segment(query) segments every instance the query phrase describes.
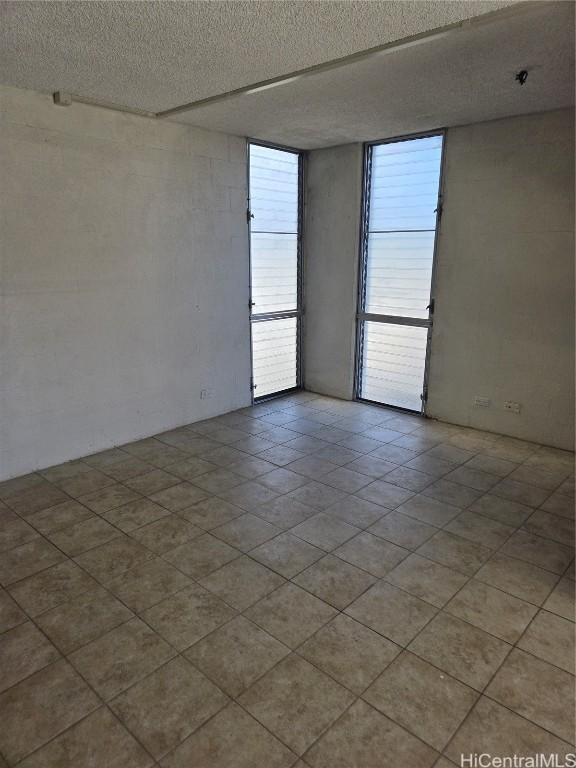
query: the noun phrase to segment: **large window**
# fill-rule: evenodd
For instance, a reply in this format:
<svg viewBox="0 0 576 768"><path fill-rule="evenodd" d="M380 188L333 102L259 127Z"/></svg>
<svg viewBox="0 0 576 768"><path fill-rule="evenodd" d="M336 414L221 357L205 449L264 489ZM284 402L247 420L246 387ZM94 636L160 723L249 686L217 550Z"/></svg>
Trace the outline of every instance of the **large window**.
<svg viewBox="0 0 576 768"><path fill-rule="evenodd" d="M301 186L301 156L298 152L274 148L252 143L249 147L251 290L252 361L254 397L258 399L296 388L300 383L299 346L300 322Z"/></svg>
<svg viewBox="0 0 576 768"><path fill-rule="evenodd" d="M419 412L424 410L426 395L426 366L431 333L434 304L431 294L436 234L438 221L440 181L443 135L439 135L368 145L365 158L365 197L363 231L361 287L358 320L359 353L358 358L357 395L362 399Z"/></svg>

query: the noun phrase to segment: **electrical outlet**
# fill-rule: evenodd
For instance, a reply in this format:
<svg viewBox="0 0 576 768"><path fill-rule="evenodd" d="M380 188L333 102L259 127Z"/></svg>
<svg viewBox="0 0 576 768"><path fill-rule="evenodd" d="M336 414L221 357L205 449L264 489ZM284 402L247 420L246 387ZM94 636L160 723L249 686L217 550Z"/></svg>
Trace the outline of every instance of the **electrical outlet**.
<svg viewBox="0 0 576 768"><path fill-rule="evenodd" d="M203 399L211 399L213 396L213 390L209 389L202 389L200 393L200 398Z"/></svg>
<svg viewBox="0 0 576 768"><path fill-rule="evenodd" d="M486 408L490 407L491 403L490 399L486 397L480 396L476 396L474 400L474 406L477 407L481 407Z"/></svg>
<svg viewBox="0 0 576 768"><path fill-rule="evenodd" d="M519 414L521 411L521 404L514 401L505 401L504 404L504 409L512 413Z"/></svg>

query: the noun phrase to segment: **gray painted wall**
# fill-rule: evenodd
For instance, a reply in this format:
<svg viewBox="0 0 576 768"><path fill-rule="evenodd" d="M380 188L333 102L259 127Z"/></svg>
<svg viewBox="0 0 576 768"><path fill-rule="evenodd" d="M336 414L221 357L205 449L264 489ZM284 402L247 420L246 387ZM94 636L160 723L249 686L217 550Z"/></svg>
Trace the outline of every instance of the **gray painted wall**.
<svg viewBox="0 0 576 768"><path fill-rule="evenodd" d="M306 210L304 234L305 267L304 366L305 386L310 390L350 400L353 394L355 337L356 329L357 268L360 220L359 215L362 180L362 144L356 144L310 152L306 162Z"/></svg>
<svg viewBox="0 0 576 768"><path fill-rule="evenodd" d="M431 352L428 415L447 421L569 449L574 443L574 179L573 111L563 110L450 129L446 138L445 205L439 240L435 324ZM358 244L347 230L357 231L360 208L360 185L355 181L362 165L358 144L311 152L307 223L307 303L306 338L307 386L317 391L350 398L354 360L350 340L350 323L356 310L355 287ZM323 177L329 182L338 206L328 206L318 189ZM505 399L521 403L520 415L504 410ZM475 395L491 398L490 408L474 407ZM324 366L326 357L338 364Z"/></svg>
<svg viewBox="0 0 576 768"><path fill-rule="evenodd" d="M54 106L50 97L28 91L0 88L0 195L3 217L0 233L0 479L18 475L249 404L248 253L247 240L245 143L243 139L75 104L67 109ZM200 399L202 389L212 390L212 398Z"/></svg>

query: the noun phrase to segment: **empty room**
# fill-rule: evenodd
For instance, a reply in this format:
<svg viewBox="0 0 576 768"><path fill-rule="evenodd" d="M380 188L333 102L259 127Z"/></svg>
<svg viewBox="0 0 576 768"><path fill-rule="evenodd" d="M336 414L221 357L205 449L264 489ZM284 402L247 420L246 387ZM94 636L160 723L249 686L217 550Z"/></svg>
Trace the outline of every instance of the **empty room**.
<svg viewBox="0 0 576 768"><path fill-rule="evenodd" d="M575 720L574 420L575 8L573 1L465 0L41 0L1 0L0 5L0 768L569 768L576 765Z"/></svg>

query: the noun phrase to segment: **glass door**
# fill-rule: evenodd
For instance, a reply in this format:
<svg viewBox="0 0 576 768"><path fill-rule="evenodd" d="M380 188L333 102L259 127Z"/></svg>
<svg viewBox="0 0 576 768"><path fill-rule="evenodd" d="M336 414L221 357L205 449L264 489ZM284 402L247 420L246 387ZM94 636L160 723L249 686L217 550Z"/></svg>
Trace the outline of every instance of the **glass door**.
<svg viewBox="0 0 576 768"><path fill-rule="evenodd" d="M254 143L249 143L249 197L251 288L252 386L254 400L278 394L300 386L300 366L301 268L301 213L302 157L297 151L276 148Z"/></svg>
<svg viewBox="0 0 576 768"><path fill-rule="evenodd" d="M421 137L368 145L365 157L365 188L360 291L358 321L357 398L416 412L424 412L427 394L426 385L427 363L434 307L432 287L436 235L441 207L440 192L443 134L434 134Z"/></svg>

